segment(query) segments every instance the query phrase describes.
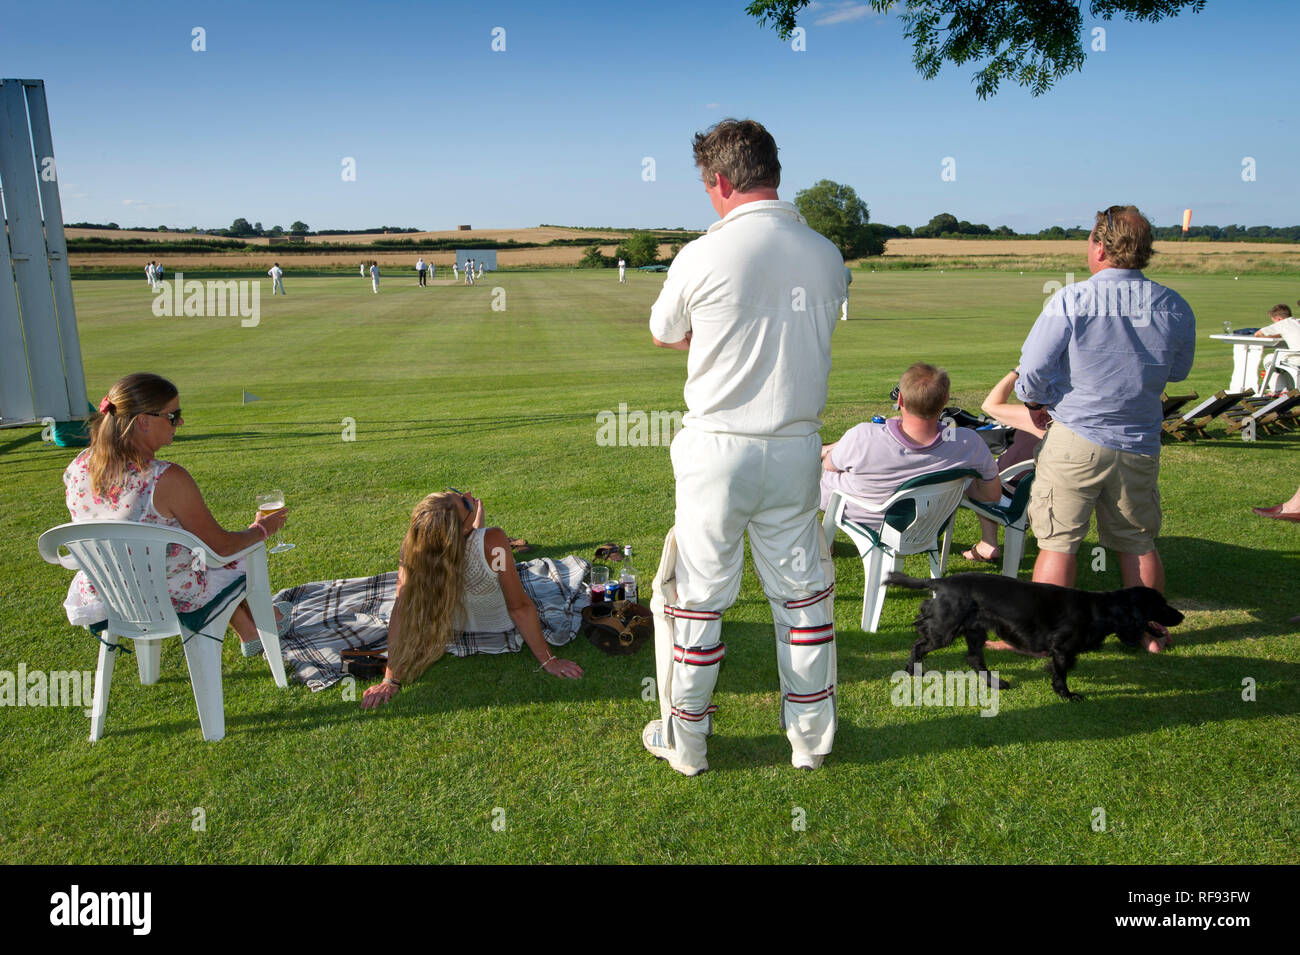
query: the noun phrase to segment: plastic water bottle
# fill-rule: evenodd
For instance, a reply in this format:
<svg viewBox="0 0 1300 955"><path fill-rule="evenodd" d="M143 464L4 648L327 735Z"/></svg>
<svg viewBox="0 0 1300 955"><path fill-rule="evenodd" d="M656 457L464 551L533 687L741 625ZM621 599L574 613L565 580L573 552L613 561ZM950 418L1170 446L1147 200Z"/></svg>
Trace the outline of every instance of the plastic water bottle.
<svg viewBox="0 0 1300 955"><path fill-rule="evenodd" d="M638 599L638 577L632 562L633 550L631 545L624 545L624 554L623 567L620 574L619 580L624 592L624 599L636 603Z"/></svg>

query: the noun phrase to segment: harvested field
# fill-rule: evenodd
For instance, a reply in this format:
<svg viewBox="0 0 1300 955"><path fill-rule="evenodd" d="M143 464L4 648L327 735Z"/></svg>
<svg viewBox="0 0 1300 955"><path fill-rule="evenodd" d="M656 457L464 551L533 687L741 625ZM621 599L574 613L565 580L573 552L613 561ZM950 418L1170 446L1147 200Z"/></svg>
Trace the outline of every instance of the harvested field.
<svg viewBox="0 0 1300 955"><path fill-rule="evenodd" d="M587 238L618 241L630 233L618 231L597 231L552 226L505 229L460 230L456 229L407 233L392 232L338 235L307 235L303 244L328 243L344 243L367 244L380 240L447 240L459 237L467 239L545 243L557 239L576 239ZM152 230L110 230L79 228L66 228L66 238L89 238L119 240L176 241L224 239L228 237L186 232L160 232ZM250 236L239 239L249 244L270 245L269 237ZM659 233L672 230L653 230Z"/></svg>
<svg viewBox="0 0 1300 955"><path fill-rule="evenodd" d="M362 259L376 259L384 269L413 269L415 258L422 254L438 266L449 268L455 257L451 252L421 252L418 241L464 238L543 243L560 238L590 238L609 257L625 234L547 226L521 229L422 232L310 237L302 244L269 246L267 239L251 239L254 243L268 245L266 255L243 253L203 253L156 256L138 252L71 253L69 262L74 269L140 271L148 257L159 257L170 271L265 271L274 257L286 271L355 271ZM1086 272L1085 243L1081 240L977 240L909 238L888 240L884 258L875 260L879 268L950 268ZM1250 243L1156 242L1153 269L1178 272L1248 273L1300 272L1300 244ZM575 267L585 252L584 245L497 251L501 267ZM411 238L416 244L409 249L359 254L355 258L339 252L312 253L310 245L320 242L365 244L379 239ZM85 236L174 240L212 238L195 234L68 229L68 237ZM666 258L670 247L661 244L658 254ZM858 264L868 265L871 260L859 260Z"/></svg>
<svg viewBox="0 0 1300 955"><path fill-rule="evenodd" d="M261 255L242 253L226 253L174 254L159 256L138 253L111 253L69 254L71 268L139 270L142 276L145 262L152 257L161 260L169 273L178 270L228 270L233 271L266 270L274 259L289 274L295 269L316 271L329 270L357 271L362 259L379 261L381 269L414 269L415 258L421 254L419 248L383 253L359 253L354 257L339 252L313 253L297 247L278 246ZM497 251L498 266L509 267L541 266L546 267L576 266L585 252L585 247L564 246ZM432 261L436 267L449 269L456 257L452 252L423 253L425 261ZM604 235L605 242L600 243L603 255L613 255L618 242ZM662 256L669 255L669 246L661 245L658 252Z"/></svg>
<svg viewBox="0 0 1300 955"><path fill-rule="evenodd" d="M888 239L885 256L929 256L944 257L963 256L1015 256L1029 254L1081 254L1086 245L1085 240L1072 239L1058 240L978 240L911 238ZM1234 255L1243 253L1300 255L1300 244L1241 242L1195 242L1157 241L1153 246L1158 255L1170 258L1197 258L1208 255Z"/></svg>

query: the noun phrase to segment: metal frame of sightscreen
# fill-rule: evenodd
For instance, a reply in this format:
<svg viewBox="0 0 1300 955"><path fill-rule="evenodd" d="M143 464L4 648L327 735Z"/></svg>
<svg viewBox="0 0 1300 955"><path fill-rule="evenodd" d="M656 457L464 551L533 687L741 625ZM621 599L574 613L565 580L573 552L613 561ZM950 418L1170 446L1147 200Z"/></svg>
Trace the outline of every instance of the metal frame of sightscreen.
<svg viewBox="0 0 1300 955"><path fill-rule="evenodd" d="M7 264L0 268L0 427L34 423L49 418L62 422L87 418L87 398L72 292L45 91L43 80L3 79L0 83L0 200L2 204Z"/></svg>

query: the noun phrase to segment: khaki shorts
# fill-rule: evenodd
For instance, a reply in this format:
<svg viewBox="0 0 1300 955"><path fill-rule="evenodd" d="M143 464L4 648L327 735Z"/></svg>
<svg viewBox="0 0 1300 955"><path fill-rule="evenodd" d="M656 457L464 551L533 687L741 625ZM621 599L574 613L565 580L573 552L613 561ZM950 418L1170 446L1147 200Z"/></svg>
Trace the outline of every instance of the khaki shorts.
<svg viewBox="0 0 1300 955"><path fill-rule="evenodd" d="M1096 511L1099 541L1103 547L1122 553L1143 554L1152 551L1162 523L1158 482L1159 457L1103 448L1074 433L1059 423L1052 424L1039 452L1028 512L1040 550L1074 554L1088 533L1091 515Z"/></svg>

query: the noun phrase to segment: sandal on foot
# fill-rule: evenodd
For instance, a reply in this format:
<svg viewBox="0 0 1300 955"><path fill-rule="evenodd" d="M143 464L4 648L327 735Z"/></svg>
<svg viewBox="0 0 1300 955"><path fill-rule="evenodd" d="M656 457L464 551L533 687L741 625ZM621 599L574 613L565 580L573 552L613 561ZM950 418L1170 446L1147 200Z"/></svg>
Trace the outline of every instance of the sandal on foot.
<svg viewBox="0 0 1300 955"><path fill-rule="evenodd" d="M996 564L1001 558L1001 552L996 547L994 553L988 557L980 556L975 549L979 545L974 545L969 549L962 552L960 556L965 559L974 562Z"/></svg>

